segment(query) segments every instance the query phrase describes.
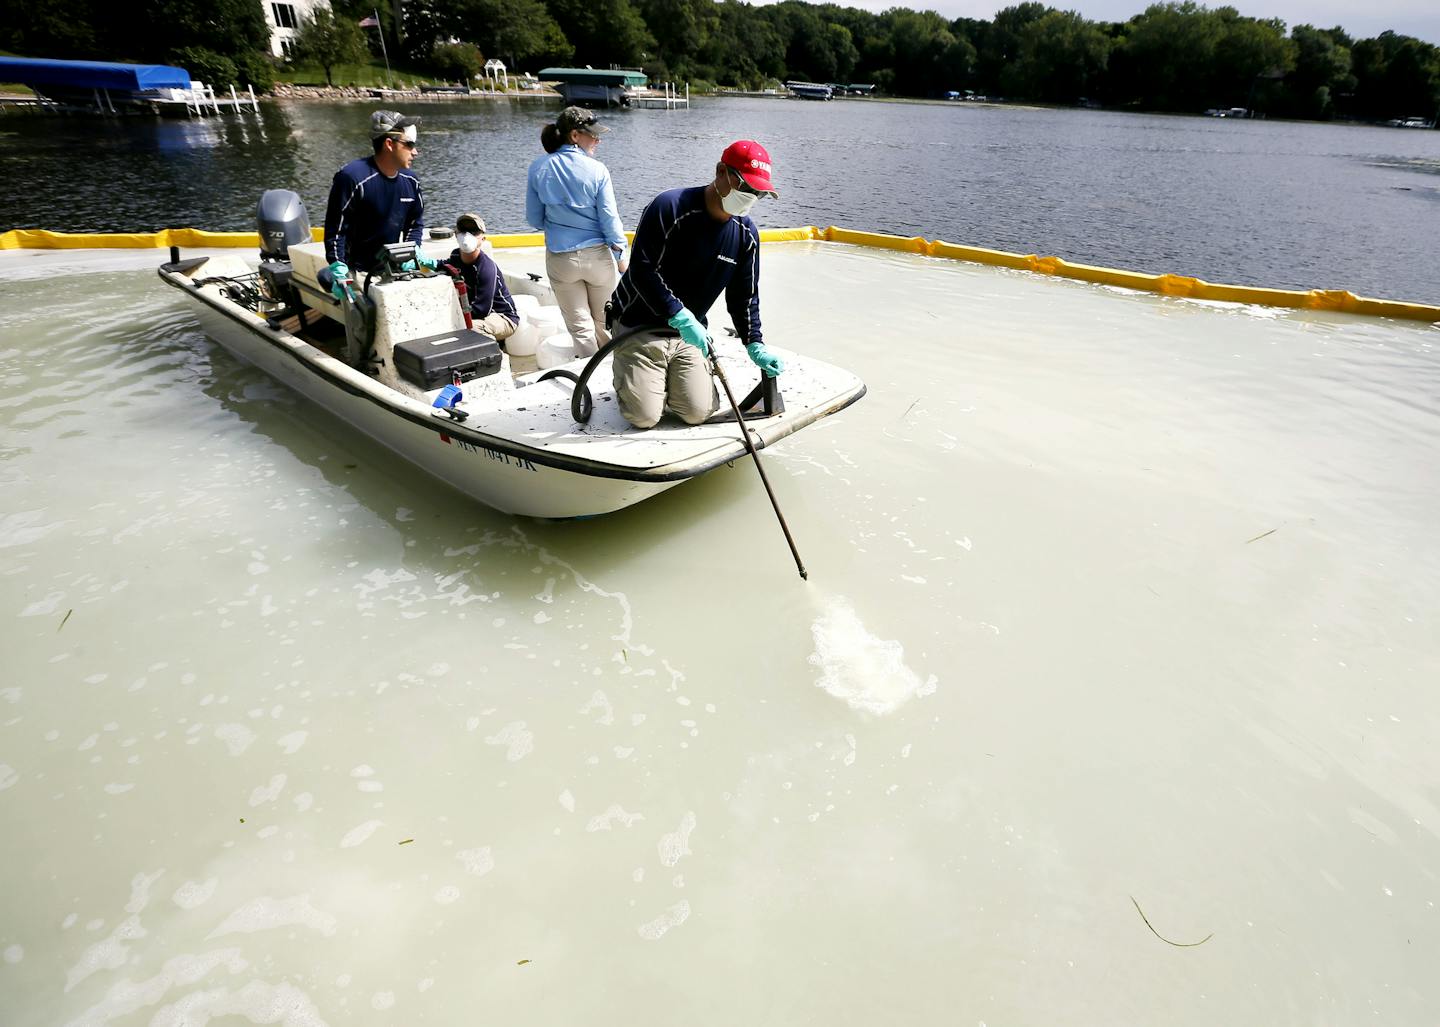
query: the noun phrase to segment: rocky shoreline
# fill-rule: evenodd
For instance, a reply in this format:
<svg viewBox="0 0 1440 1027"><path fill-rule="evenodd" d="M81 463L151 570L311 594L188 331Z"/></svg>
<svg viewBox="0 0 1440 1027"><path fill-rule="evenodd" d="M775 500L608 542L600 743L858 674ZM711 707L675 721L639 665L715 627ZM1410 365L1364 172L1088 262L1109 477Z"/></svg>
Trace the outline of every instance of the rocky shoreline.
<svg viewBox="0 0 1440 1027"><path fill-rule="evenodd" d="M493 92L473 90L468 93L425 90L415 87L393 89L373 86L328 86L276 83L265 99L337 101L368 100L378 98L428 99L558 99L558 94L552 90L510 91Z"/></svg>

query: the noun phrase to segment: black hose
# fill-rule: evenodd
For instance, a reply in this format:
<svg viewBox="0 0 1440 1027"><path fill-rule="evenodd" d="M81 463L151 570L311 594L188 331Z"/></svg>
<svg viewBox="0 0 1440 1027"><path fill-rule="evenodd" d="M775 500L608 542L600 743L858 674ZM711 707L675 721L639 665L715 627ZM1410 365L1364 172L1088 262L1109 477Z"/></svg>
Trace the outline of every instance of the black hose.
<svg viewBox="0 0 1440 1027"><path fill-rule="evenodd" d="M653 332L678 335L675 331L659 326L637 326L613 337L589 359L579 375L561 368L552 369L537 379L537 383L556 378L564 378L575 382L575 388L572 393L571 404L572 416L577 423L587 424L593 412L593 400L588 388L588 381L601 361L619 345L641 332Z"/></svg>

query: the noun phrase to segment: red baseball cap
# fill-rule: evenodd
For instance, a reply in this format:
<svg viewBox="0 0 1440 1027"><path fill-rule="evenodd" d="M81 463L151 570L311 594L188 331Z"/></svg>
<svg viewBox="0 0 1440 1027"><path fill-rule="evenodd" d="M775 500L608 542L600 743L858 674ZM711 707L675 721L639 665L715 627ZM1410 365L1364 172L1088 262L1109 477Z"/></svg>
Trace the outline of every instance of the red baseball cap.
<svg viewBox="0 0 1440 1027"><path fill-rule="evenodd" d="M766 149L757 142L750 140L738 140L727 147L721 158L722 163L735 170L750 187L767 196L774 197L778 195L771 178L772 172L771 158Z"/></svg>

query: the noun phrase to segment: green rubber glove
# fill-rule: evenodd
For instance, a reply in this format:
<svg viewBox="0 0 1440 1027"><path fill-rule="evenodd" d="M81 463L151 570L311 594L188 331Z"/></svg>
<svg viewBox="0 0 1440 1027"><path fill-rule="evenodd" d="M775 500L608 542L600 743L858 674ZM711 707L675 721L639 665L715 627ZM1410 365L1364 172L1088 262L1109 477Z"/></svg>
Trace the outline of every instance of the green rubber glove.
<svg viewBox="0 0 1440 1027"><path fill-rule="evenodd" d="M418 266L434 271L437 267L437 261L425 254L418 243L415 250L415 262Z"/></svg>
<svg viewBox="0 0 1440 1027"><path fill-rule="evenodd" d="M783 370L783 362L766 348L763 344L758 342L747 345L746 350L753 363L762 370L767 377L773 378L778 376Z"/></svg>
<svg viewBox="0 0 1440 1027"><path fill-rule="evenodd" d="M678 313L669 319L669 325L678 330L683 341L699 349L703 355L708 355L708 336L705 328L687 308L682 307Z"/></svg>
<svg viewBox="0 0 1440 1027"><path fill-rule="evenodd" d="M331 289L332 294L337 300L341 300L348 294L354 297L348 283L352 278L351 271L345 263L337 260L328 266L333 278Z"/></svg>

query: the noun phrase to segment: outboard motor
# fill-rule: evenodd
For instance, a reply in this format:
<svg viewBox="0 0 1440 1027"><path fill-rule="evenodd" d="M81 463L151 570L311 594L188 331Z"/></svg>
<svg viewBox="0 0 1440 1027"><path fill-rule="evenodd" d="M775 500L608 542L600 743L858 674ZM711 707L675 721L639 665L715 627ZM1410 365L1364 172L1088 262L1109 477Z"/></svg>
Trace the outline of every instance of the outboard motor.
<svg viewBox="0 0 1440 1027"><path fill-rule="evenodd" d="M259 275L271 300L299 309L300 304L292 284L292 270L288 252L289 244L311 242L312 236L305 205L299 195L292 191L274 189L263 192L257 205L256 220L261 245Z"/></svg>
<svg viewBox="0 0 1440 1027"><path fill-rule="evenodd" d="M303 200L294 191L273 189L263 193L257 206L257 227L261 242L261 256L263 260L288 260L288 246L293 243L311 242L311 229Z"/></svg>

